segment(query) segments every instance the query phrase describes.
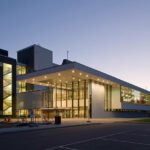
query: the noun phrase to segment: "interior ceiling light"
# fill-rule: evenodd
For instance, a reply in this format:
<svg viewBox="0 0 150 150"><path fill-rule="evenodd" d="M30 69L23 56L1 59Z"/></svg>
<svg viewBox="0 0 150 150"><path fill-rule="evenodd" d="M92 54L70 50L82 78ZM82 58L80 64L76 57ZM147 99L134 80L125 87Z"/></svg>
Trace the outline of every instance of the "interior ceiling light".
<svg viewBox="0 0 150 150"><path fill-rule="evenodd" d="M45 80L47 77L48 76L44 76Z"/></svg>
<svg viewBox="0 0 150 150"><path fill-rule="evenodd" d="M81 71L79 74L80 75L82 75Z"/></svg>
<svg viewBox="0 0 150 150"><path fill-rule="evenodd" d="M58 72L58 76L61 76L60 72L59 74Z"/></svg>
<svg viewBox="0 0 150 150"><path fill-rule="evenodd" d="M88 75L85 76L88 77Z"/></svg>
<svg viewBox="0 0 150 150"><path fill-rule="evenodd" d="M75 73L75 70L72 70L72 73Z"/></svg>

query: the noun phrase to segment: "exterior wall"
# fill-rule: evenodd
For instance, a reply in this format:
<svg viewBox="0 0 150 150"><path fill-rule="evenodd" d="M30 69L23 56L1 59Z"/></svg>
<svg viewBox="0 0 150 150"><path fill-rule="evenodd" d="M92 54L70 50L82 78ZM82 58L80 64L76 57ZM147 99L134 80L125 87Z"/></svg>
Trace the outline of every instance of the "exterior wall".
<svg viewBox="0 0 150 150"><path fill-rule="evenodd" d="M17 53L17 60L18 62L26 65L27 67L27 73L35 71L34 70L34 47L33 46L19 51Z"/></svg>
<svg viewBox="0 0 150 150"><path fill-rule="evenodd" d="M142 105L133 104L127 103L121 103L121 108L124 109L133 110L137 110L150 111L150 106Z"/></svg>
<svg viewBox="0 0 150 150"><path fill-rule="evenodd" d="M44 92L42 91L34 91L36 92L32 92L18 93L17 96L17 109L37 109L42 108L42 102L43 102L42 100L44 96Z"/></svg>
<svg viewBox="0 0 150 150"><path fill-rule="evenodd" d="M16 108L16 60L5 56L0 55L0 115L3 115L3 63L10 64L12 65L12 115L15 116L16 112L15 114Z"/></svg>
<svg viewBox="0 0 150 150"><path fill-rule="evenodd" d="M112 93L111 91L112 95L112 109L121 109L121 102L120 91L120 87L112 87Z"/></svg>
<svg viewBox="0 0 150 150"><path fill-rule="evenodd" d="M53 55L52 51L49 50L36 45L35 44L34 55L34 69L35 71L47 68L53 66L53 63L52 65L53 61Z"/></svg>
<svg viewBox="0 0 150 150"><path fill-rule="evenodd" d="M102 85L97 84L92 82L92 118L98 118L104 114L104 86Z"/></svg>

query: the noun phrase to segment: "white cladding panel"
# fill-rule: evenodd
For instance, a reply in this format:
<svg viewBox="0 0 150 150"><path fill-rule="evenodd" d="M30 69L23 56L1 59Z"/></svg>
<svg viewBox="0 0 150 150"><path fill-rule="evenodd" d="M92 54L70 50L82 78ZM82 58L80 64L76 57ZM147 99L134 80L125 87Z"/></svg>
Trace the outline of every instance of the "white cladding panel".
<svg viewBox="0 0 150 150"><path fill-rule="evenodd" d="M112 109L121 109L121 102L120 91L120 87L112 87Z"/></svg>
<svg viewBox="0 0 150 150"><path fill-rule="evenodd" d="M94 83L92 83L92 118L97 118L101 117L101 116L104 112L104 87L105 86Z"/></svg>

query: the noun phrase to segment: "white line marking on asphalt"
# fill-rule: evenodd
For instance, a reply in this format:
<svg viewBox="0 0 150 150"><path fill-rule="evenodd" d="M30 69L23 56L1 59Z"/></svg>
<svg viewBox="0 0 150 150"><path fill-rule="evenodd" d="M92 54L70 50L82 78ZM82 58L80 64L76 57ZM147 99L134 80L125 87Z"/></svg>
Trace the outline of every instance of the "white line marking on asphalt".
<svg viewBox="0 0 150 150"><path fill-rule="evenodd" d="M104 138L109 137L116 135L117 135L129 132L130 131L123 131L121 132L120 132L108 135L104 136L102 136L94 138L84 140L80 141L73 142L68 144L57 146L50 148L45 149L47 150L53 150L61 147L65 147L78 144L84 143L92 141L97 140Z"/></svg>
<svg viewBox="0 0 150 150"><path fill-rule="evenodd" d="M68 150L77 150L77 149L65 147L66 146L59 146L59 148L62 148Z"/></svg>
<svg viewBox="0 0 150 150"><path fill-rule="evenodd" d="M131 133L128 135L132 135L143 136L149 136L150 138L150 133L149 135L147 134L141 134Z"/></svg>
<svg viewBox="0 0 150 150"><path fill-rule="evenodd" d="M150 144L143 143L130 141L123 140L111 139L107 139L103 138L100 140L108 141L117 142L121 142L125 143L134 144L141 145L150 146Z"/></svg>

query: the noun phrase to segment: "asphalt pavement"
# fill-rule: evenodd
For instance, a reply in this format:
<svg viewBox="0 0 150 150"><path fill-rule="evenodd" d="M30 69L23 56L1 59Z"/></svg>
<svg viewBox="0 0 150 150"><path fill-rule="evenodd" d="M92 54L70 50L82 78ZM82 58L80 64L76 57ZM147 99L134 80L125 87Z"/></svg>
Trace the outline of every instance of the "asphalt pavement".
<svg viewBox="0 0 150 150"><path fill-rule="evenodd" d="M121 122L118 122L109 124L102 123L104 124L87 125L70 127L62 128L57 128L51 129L21 132L15 133L11 133L1 134L0 137L0 149L3 150L59 150L102 150L128 150L126 149L131 150L129 149L136 150L150 150L150 124L135 123L125 122L119 123Z"/></svg>

